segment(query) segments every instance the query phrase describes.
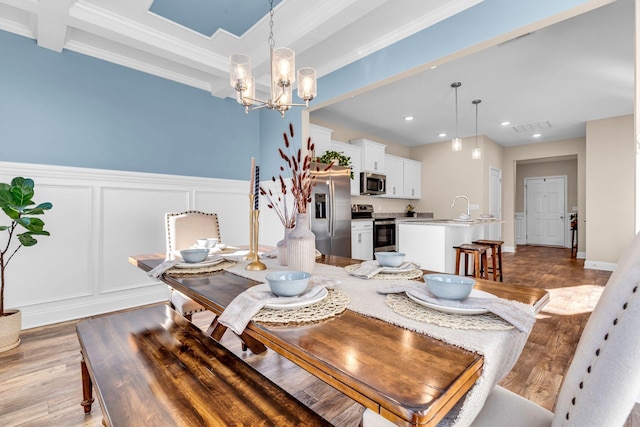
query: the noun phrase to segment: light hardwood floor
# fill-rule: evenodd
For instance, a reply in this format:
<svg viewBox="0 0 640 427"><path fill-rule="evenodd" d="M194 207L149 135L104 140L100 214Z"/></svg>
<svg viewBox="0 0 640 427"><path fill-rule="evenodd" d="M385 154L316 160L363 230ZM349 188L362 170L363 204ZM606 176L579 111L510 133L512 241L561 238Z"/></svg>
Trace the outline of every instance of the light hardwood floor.
<svg viewBox="0 0 640 427"><path fill-rule="evenodd" d="M516 368L501 382L503 386L552 410L559 388L584 325L610 274L606 272L583 269L583 261L570 258L569 249L520 246L517 253L504 254L504 273L506 281L529 286L542 287L551 291L551 301L540 315ZM75 333L75 321L23 331L21 346L0 355L0 427L15 426L101 426L101 412L96 402L90 415L84 415L81 405L80 360L79 347ZM364 408L271 351L261 355L242 352L238 340L230 334L226 334L222 342L256 368L334 424L340 426L357 426ZM624 427L640 427L640 404L636 406ZM211 315L204 313L193 320L201 327L207 326Z"/></svg>

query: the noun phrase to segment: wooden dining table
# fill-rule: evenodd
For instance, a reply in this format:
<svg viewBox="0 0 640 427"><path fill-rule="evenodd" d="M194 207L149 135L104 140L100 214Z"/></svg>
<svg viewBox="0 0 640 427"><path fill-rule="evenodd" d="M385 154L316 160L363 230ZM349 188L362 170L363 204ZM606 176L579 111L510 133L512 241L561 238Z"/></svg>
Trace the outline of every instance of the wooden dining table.
<svg viewBox="0 0 640 427"><path fill-rule="evenodd" d="M435 426L471 388L480 376L483 368L483 356L417 332L347 309L339 315L321 322L282 327L250 321L241 337L253 351L259 352L267 348L272 349L356 401L400 426ZM223 270L214 273L185 277L175 277L165 274L160 277L162 281L196 301L215 314L220 315L234 298L258 282ZM547 303L549 296L545 290L479 279L476 288L503 298L530 304L538 310ZM164 261L164 254L130 256L129 262L145 271L149 271ZM341 257L322 255L316 262L340 267L344 267L361 261ZM225 330L214 322L208 332L218 340Z"/></svg>

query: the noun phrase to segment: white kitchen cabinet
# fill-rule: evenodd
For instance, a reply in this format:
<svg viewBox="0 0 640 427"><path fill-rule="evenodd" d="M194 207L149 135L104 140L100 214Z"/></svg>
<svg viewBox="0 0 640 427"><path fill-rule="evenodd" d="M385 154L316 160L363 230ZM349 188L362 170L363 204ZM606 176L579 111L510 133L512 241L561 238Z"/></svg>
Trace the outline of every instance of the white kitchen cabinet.
<svg viewBox="0 0 640 427"><path fill-rule="evenodd" d="M351 222L351 235L352 245L351 243L352 251L351 258L361 260L373 260L373 220L358 220Z"/></svg>
<svg viewBox="0 0 640 427"><path fill-rule="evenodd" d="M362 171L385 174L385 145L372 141L364 139L359 139L357 140L351 141L351 144L361 147L361 157L362 161L361 163Z"/></svg>
<svg viewBox="0 0 640 427"><path fill-rule="evenodd" d="M404 198L404 159L402 158L390 155L385 155L385 168L384 173L386 176L386 194L381 197L392 198Z"/></svg>
<svg viewBox="0 0 640 427"><path fill-rule="evenodd" d="M353 174L353 179L351 180L350 193L353 196L360 196L360 183L359 179L361 170L361 147L337 141L331 141L331 150L341 153L350 158L351 166Z"/></svg>
<svg viewBox="0 0 640 427"><path fill-rule="evenodd" d="M310 123L309 126L309 135L313 144L315 144L315 156L319 157L323 155L327 151L331 150L331 138L333 130L325 127Z"/></svg>
<svg viewBox="0 0 640 427"><path fill-rule="evenodd" d="M421 162L409 159L403 159L403 194L405 199L421 199Z"/></svg>

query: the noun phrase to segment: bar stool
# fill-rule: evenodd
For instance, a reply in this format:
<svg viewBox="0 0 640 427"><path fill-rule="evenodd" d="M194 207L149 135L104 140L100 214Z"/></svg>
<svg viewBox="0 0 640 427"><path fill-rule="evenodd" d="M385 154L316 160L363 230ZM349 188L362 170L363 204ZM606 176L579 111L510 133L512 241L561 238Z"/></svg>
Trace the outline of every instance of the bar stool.
<svg viewBox="0 0 640 427"><path fill-rule="evenodd" d="M456 250L456 261L455 274L460 275L460 263L463 253L465 257L465 268L464 270L465 276L469 276L467 271L469 262L469 257L471 254L474 258L474 277L479 278L488 279L486 268L487 262L487 246L475 244L462 244L454 247Z"/></svg>
<svg viewBox="0 0 640 427"><path fill-rule="evenodd" d="M502 256L502 249L503 241L493 240L481 239L473 242L474 244L483 245L490 247L491 251L492 265L492 276L494 281L500 280L502 283L503 279Z"/></svg>

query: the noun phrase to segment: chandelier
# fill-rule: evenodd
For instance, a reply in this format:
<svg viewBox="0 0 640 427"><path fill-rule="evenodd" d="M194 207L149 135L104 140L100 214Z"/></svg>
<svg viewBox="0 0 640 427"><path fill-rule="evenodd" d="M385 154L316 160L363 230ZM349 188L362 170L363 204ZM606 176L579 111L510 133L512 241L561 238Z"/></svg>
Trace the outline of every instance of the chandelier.
<svg viewBox="0 0 640 427"><path fill-rule="evenodd" d="M265 108L278 111L283 118L286 111L295 106L309 107L309 103L317 94L316 70L308 67L298 69L297 73L298 81L298 97L305 102L296 104L292 102L292 86L295 81L295 54L293 50L285 47L275 48L275 41L273 35L273 0L270 0L270 15L269 19L270 31L268 40L270 51L270 97L266 100L262 100L255 97L255 80L251 72L251 60L249 56L244 54L234 54L230 56L230 84L237 92L237 102L245 107L245 113L257 109Z"/></svg>

